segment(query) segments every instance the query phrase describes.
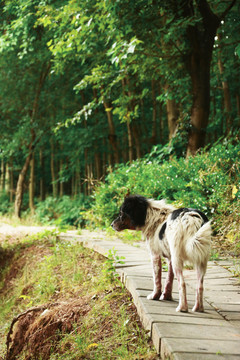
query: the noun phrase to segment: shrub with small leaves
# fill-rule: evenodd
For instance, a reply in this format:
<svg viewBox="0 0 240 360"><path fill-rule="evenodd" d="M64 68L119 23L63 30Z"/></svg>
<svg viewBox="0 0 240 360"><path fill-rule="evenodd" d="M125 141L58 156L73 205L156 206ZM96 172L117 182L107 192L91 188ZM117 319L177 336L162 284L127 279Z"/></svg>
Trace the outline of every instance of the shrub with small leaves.
<svg viewBox="0 0 240 360"><path fill-rule="evenodd" d="M210 217L215 217L215 221L219 221L219 215L230 215L233 209L239 209L240 190L239 183L239 173L240 143L229 140L225 140L221 143L217 143L208 151L204 151L198 154L194 157L165 160L161 157L160 159L156 158L156 151L153 152L153 156L149 155L144 159L134 161L132 164L122 165L118 165L106 178L104 183L100 184L96 189L90 212L92 221L95 225L108 226L117 214L120 206L124 198L127 194L140 194L148 198L161 199L163 198L177 206L183 206L197 208L203 211Z"/></svg>

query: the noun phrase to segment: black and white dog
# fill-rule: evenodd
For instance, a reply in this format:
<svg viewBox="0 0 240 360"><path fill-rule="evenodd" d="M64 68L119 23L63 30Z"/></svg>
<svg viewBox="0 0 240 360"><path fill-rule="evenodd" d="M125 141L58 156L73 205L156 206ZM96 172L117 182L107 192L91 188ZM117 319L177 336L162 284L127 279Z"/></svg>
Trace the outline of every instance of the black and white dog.
<svg viewBox="0 0 240 360"><path fill-rule="evenodd" d="M159 300L172 300L172 287L174 275L177 277L179 292L179 304L176 311L188 312L188 307L186 293L186 287L183 275L183 267L185 260L194 265L197 271L197 288L195 304L192 311L203 312L203 281L207 266L210 251L211 235L211 226L205 214L198 210L190 208L182 208L178 209L168 204L163 200L158 201L150 200L138 195L126 197L120 209L119 216L113 221L112 226L114 230L119 231L126 229L141 230L147 241L151 254L153 269L154 290L148 297L148 299ZM165 287L162 294L161 279L161 256L168 258L168 272Z"/></svg>

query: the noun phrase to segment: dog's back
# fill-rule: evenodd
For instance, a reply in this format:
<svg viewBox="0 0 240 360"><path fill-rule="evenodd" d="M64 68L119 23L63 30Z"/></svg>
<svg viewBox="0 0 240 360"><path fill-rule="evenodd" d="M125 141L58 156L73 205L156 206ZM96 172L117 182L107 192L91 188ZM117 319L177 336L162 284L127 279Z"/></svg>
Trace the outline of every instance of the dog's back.
<svg viewBox="0 0 240 360"><path fill-rule="evenodd" d="M205 267L208 260L211 242L211 227L210 222L204 214L197 210L191 209L183 209L185 210L178 209L179 215L176 217L175 211L168 217L166 229L166 235L169 245L172 258L178 258L181 261L187 261L197 266L203 266Z"/></svg>

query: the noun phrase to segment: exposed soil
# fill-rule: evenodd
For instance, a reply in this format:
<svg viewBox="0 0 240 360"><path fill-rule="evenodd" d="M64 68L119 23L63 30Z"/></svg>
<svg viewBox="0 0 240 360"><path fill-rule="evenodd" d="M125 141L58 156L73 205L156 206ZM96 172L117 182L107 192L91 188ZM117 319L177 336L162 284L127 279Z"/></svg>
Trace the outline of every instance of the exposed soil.
<svg viewBox="0 0 240 360"><path fill-rule="evenodd" d="M27 360L40 358L44 360L48 359L51 353L56 347L59 339L63 333L70 333L73 329L73 324L80 326L81 320L90 310L89 299L85 298L80 299L76 299L66 302L60 302L43 305L29 309L13 319L7 338L7 354L5 360L15 360L17 355L24 354L24 359Z"/></svg>

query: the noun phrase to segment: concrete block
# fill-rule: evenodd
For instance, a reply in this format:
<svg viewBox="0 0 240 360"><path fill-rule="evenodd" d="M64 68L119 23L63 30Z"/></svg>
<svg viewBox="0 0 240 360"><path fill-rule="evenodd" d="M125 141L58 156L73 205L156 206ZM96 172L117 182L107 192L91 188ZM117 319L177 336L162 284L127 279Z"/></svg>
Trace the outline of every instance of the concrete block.
<svg viewBox="0 0 240 360"><path fill-rule="evenodd" d="M221 340L217 341L208 339L199 339L167 338L163 338L161 341L161 345L160 354L162 359L174 358L173 355L175 353L181 353L181 352L198 354L205 355L205 359L207 360L209 355L222 356L228 355L237 356L240 354L240 341ZM192 358L195 360L195 356Z"/></svg>
<svg viewBox="0 0 240 360"><path fill-rule="evenodd" d="M233 343L234 346L238 346L240 338L240 332L239 332L231 326L209 325L204 324L196 326L196 324L192 324L178 323L174 324L170 323L154 323L152 329L152 339L155 346L160 352L161 344L162 339L167 338L185 339L184 341L189 339L193 339L197 342L198 339L213 340L218 341L216 342L225 341L227 337L227 339L237 342L237 344ZM195 360L195 357L191 358Z"/></svg>

